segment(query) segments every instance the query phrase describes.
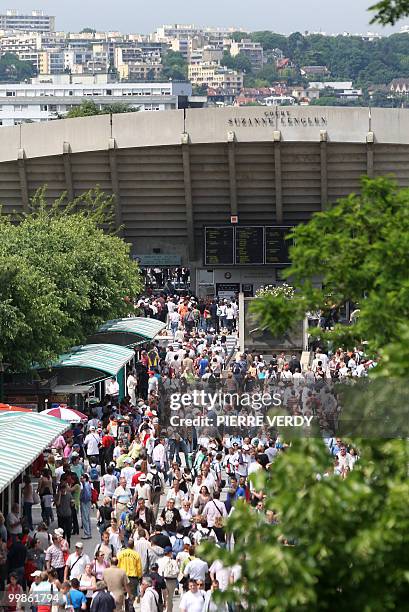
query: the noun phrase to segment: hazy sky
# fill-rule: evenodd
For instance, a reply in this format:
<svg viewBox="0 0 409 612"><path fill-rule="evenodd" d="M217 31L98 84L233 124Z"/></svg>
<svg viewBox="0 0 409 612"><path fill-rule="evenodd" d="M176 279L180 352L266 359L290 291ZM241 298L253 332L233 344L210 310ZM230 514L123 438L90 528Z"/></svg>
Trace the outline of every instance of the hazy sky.
<svg viewBox="0 0 409 612"><path fill-rule="evenodd" d="M297 31L353 32L382 31L380 26L375 27L367 25L370 19L366 9L376 0L183 0L28 0L0 0L0 8L1 12L8 8L15 8L25 12L34 9L41 9L57 18L56 29L77 31L88 25L103 30L119 30L123 32L150 32L158 25L172 23L193 23L197 25L216 25L241 27L251 30L265 29L286 33ZM409 19L402 22L409 23Z"/></svg>

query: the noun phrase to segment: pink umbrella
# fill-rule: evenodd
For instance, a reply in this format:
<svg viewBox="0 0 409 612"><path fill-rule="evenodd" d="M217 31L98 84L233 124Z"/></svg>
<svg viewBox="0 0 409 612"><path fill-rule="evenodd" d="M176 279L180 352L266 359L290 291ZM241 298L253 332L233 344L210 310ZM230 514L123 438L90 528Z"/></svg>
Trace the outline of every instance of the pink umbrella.
<svg viewBox="0 0 409 612"><path fill-rule="evenodd" d="M43 415L52 416L58 418L64 421L72 422L79 422L89 419L86 415L74 409L62 406L60 406L44 410L39 413Z"/></svg>

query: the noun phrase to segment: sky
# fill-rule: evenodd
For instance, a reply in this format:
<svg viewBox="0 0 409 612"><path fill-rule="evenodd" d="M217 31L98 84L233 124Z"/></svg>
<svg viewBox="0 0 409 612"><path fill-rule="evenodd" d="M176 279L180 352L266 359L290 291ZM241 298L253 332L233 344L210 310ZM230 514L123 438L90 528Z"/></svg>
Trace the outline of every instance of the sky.
<svg viewBox="0 0 409 612"><path fill-rule="evenodd" d="M296 31L322 31L328 33L379 31L386 34L399 30L399 26L409 22L408 18L393 28L384 29L380 26L369 26L370 17L367 8L376 0L200 0L114 0L7 0L0 0L0 9L2 13L8 8L14 8L24 12L39 9L51 15L56 15L56 30L78 31L84 27L92 27L102 30L143 33L152 32L158 25L178 23L213 26L233 26L251 30L271 30L277 32L288 33Z"/></svg>

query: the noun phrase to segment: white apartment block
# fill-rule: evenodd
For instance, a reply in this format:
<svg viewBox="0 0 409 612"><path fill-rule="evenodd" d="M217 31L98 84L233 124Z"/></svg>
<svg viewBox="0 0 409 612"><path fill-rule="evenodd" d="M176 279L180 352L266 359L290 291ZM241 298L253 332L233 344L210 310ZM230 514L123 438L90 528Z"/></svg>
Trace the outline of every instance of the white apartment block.
<svg viewBox="0 0 409 612"><path fill-rule="evenodd" d="M5 14L0 14L0 30L5 30L14 31L18 30L25 31L48 32L55 31L55 16L44 15L43 11L32 11L31 14L20 14L17 10L11 9L13 10L7 10Z"/></svg>
<svg viewBox="0 0 409 612"><path fill-rule="evenodd" d="M239 42L232 41L230 48L230 53L232 57L234 57L241 54L248 58L251 63L253 70L257 71L262 69L264 61L263 52L263 46L259 43L254 43L246 39L244 39Z"/></svg>
<svg viewBox="0 0 409 612"><path fill-rule="evenodd" d="M154 32L152 36L153 40L169 42L173 39L181 38L182 39L187 39L195 36L201 33L201 29L192 24L185 25L183 24L175 24L173 25L164 25L157 28L155 34Z"/></svg>
<svg viewBox="0 0 409 612"><path fill-rule="evenodd" d="M117 83L92 84L88 83L74 84L70 83L0 84L0 126L12 126L27 122L39 122L52 120L64 115L72 108L79 105L85 100L93 100L101 107L115 103L126 103L142 111L150 111L173 110L186 105L187 98L192 95L192 87L190 83L169 82ZM71 75L61 75L65 77L71 77Z"/></svg>
<svg viewBox="0 0 409 612"><path fill-rule="evenodd" d="M188 77L192 85L199 86L206 86L209 88L216 88L227 89L237 93L243 88L243 72L232 70L214 63L193 63L188 65Z"/></svg>

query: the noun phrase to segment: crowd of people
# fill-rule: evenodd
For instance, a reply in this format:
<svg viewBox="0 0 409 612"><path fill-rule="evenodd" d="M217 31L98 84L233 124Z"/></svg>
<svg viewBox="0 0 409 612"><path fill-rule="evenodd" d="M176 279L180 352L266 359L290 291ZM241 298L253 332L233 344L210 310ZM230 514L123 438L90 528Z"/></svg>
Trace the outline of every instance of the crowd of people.
<svg viewBox="0 0 409 612"><path fill-rule="evenodd" d="M318 421L333 459L333 468L319 478L332 474L345 477L358 459L357 452L334 435L339 406L330 384L347 369L350 376L363 376L371 365L360 350L348 355L341 350L329 355L318 347L312 363L304 372L297 355L273 354L267 358L246 352L230 355L227 349L227 334L235 330L235 323L230 324L225 311L237 307L235 300L205 303L192 297L143 297L138 308L161 304L170 333L139 352L135 367L127 376L127 395L119 401L119 385L115 379L108 381L106 397L89 405L89 421L77 424L55 440L37 482L26 475L22 492L22 508L15 504L6 518L0 516L0 590L5 591L5 608L10 612L20 609L26 600L38 612L56 612L58 608L104 612L130 610L138 604L142 612L172 611L178 596L180 612L225 612L239 609L228 603L220 603L214 593L235 584L240 577L240 566L224 567L219 560L208 566L199 546L208 540L221 549L234 545L226 531L226 520L240 499L262 514L267 524L276 524L278 517L264 506L264 492L256 488L249 476L257 471L269 469L278 455L289 451L286 443L265 423L251 427L217 426L217 415L247 415L256 410L265 416L272 404L242 403L243 395L252 400L268 391L289 415L313 415ZM170 400L176 392L193 398L178 407L178 417L206 417L205 426L172 426L173 405ZM89 555L83 551L97 530L98 542ZM39 502L42 522L34 525L32 509ZM193 326L187 317L195 312Z"/></svg>
<svg viewBox="0 0 409 612"><path fill-rule="evenodd" d="M238 299L234 296L229 299L196 299L193 295L187 299L161 292L160 296L146 296L137 301L136 306L145 316L166 322L175 340L183 340L186 334L191 334L195 332L231 333L237 329L238 309Z"/></svg>

